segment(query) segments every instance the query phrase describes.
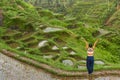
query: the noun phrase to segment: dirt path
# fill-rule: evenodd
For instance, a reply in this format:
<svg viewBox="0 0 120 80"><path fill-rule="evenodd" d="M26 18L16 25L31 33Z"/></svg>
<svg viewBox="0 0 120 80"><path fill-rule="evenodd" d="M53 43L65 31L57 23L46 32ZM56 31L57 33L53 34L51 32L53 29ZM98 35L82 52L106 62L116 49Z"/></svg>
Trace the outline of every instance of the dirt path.
<svg viewBox="0 0 120 80"><path fill-rule="evenodd" d="M16 60L6 56L0 53L0 80L57 80L54 78L48 73L40 69L36 69L35 67L30 66L26 64L24 64Z"/></svg>
<svg viewBox="0 0 120 80"><path fill-rule="evenodd" d="M80 77L62 77L54 76L47 72L41 69L38 69L34 67L23 63L7 56L2 54L1 52L0 54L0 80L87 80L89 79L84 79ZM106 76L108 77L100 77L93 79L96 80L120 80L120 78L118 77ZM87 78L86 76L85 78Z"/></svg>

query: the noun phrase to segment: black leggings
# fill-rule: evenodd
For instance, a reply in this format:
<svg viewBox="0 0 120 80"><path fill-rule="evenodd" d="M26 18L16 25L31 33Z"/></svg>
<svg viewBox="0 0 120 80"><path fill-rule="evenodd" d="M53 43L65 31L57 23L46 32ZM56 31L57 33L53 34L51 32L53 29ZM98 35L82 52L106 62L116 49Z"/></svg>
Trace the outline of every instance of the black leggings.
<svg viewBox="0 0 120 80"><path fill-rule="evenodd" d="M87 66L88 74L91 74L93 72L94 62L94 57L92 56L87 56Z"/></svg>

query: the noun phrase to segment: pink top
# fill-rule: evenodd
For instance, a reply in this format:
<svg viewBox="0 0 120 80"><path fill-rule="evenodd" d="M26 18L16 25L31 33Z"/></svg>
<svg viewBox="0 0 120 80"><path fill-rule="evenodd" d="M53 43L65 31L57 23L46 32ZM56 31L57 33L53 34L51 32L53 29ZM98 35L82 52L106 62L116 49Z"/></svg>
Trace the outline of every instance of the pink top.
<svg viewBox="0 0 120 80"><path fill-rule="evenodd" d="M93 56L94 53L94 49L92 48L88 48L87 50L88 56Z"/></svg>

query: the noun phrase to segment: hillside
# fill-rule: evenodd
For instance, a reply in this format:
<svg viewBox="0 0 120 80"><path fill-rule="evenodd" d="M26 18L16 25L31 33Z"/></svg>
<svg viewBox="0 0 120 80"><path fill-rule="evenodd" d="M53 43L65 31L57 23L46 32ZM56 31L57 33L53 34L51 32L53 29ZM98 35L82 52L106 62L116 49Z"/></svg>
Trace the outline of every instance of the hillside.
<svg viewBox="0 0 120 80"><path fill-rule="evenodd" d="M17 58L21 57L25 57L41 63L45 63L54 68L60 68L60 69L73 71L86 70L85 64L86 62L85 60L87 55L86 52L85 48L85 44L82 39L82 37L86 38L88 41L93 43L97 38L100 38L100 40L95 51L95 70L108 69L120 69L119 65L120 61L120 53L119 55L120 49L119 43L120 41L119 37L120 32L119 25L119 11L120 10L116 11L115 1L110 1L109 7L109 11L107 4L102 1L104 0L98 0L95 2L92 0L90 2L78 1L74 4L72 8L64 13L56 13L46 9L42 8L34 7L31 3L27 3L23 0L11 0L9 1L5 0L0 2L0 6L1 10L4 20L1 26L0 27L0 46L1 52L4 48L5 49L17 54ZM105 23L108 18L110 18L111 19L107 22L109 23L106 27Z"/></svg>

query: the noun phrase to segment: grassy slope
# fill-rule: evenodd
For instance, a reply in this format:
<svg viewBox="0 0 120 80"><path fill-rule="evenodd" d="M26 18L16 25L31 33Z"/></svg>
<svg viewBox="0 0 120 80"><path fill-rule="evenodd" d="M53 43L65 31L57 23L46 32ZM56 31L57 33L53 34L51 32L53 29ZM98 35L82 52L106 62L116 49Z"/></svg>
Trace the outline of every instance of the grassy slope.
<svg viewBox="0 0 120 80"><path fill-rule="evenodd" d="M90 15L93 14L106 16L107 15L106 10L107 12L106 4L102 3L96 6L97 5L93 6L90 5L91 7L82 12L80 11L76 13L80 13L82 15L76 14L77 19L72 18L66 16L64 17L64 16L60 14L56 14L51 12L47 10L39 9L37 13L36 9L31 5L23 2L24 1L16 0L17 1L15 5L9 5L9 2L7 2L7 6L5 6L6 2L1 2L2 6L1 6L4 10L5 19L3 27L5 28L0 28L0 31L2 31L4 32L1 32L1 36L6 36L4 35L3 35L7 29L11 25L15 25L17 22L17 24L20 28L20 31L17 31L21 33L19 34L22 34L26 28L30 26L33 27L34 31L31 33L36 35L32 35L28 36L31 38L32 37L35 39L31 42L33 43L39 40L47 39L48 40L54 44L58 45L60 43L58 43L54 41L54 37L60 37L66 44L68 46L72 49L77 52L76 56L77 56L84 59L86 58L86 52L84 47L85 45L83 41L79 38L80 39L72 38L76 36L81 36L85 37L88 41L94 42L96 38L93 37L92 33L93 33L99 29L99 25L101 28L101 22L103 22L104 18L102 18L99 16L97 16L98 19L96 23L96 18L91 17ZM1 49L5 48L12 51L17 53L22 56L25 56L38 61L48 64L55 67L61 68L65 70L77 70L77 69L74 65L74 67L67 66L67 67L60 62L59 60L70 57L66 51L62 50L60 52L60 56L55 61L51 59L42 59L44 58L40 55L44 54L36 48L37 49L34 49L30 48L25 46L27 45L23 45L24 43L24 39L26 40L27 37L24 38L16 40L16 42L21 44L22 48L31 52L32 51L36 53L30 54L24 54L24 52L13 48L11 48L7 45L1 39L1 41L0 45L2 46ZM111 63L112 68L120 68L116 66L114 66L117 63L118 64L120 60L119 61L119 57L118 53L120 52L116 52L116 48L119 48L119 44L116 43L116 41L118 42L118 40L113 41L112 43L106 36L103 36L99 43L98 42L98 46L95 51L95 57L96 61L98 59L105 61L105 63L109 65L110 65ZM62 27L66 27L69 25L71 25L71 22L75 22L72 24L76 24L78 28L70 30L66 29L65 32L65 33L69 33L70 37L68 39L68 37L64 39L64 35L63 38L61 35L63 34L57 34L55 35L51 38L43 38L46 36L42 33L41 32L39 37L35 34L40 31L41 31L41 29L37 31L36 30L41 24L44 25L46 26L44 27L53 26ZM77 3L77 7L79 8L83 8L83 10L85 6L81 6L79 7L80 4L86 5L90 4L94 4L92 2L88 3L83 3ZM97 13L92 13L94 12L92 11L98 9L102 10L96 14ZM87 15L83 16L82 16L86 10L90 12ZM97 69L101 69L105 67L97 66L96 64L95 68ZM86 24L91 27L86 27L85 24ZM74 64L78 64L76 60ZM14 41L14 38L9 39ZM16 36L11 34L10 36ZM114 32L114 31L112 28L112 32ZM76 58L72 58L70 59L74 59ZM106 9L104 9L105 6ZM33 12L32 13L32 14L29 13ZM112 64L113 64L114 64L113 67ZM77 9L76 6L75 8ZM107 27L106 29L108 30ZM61 18L62 16L63 18ZM8 35L7 33L6 35ZM114 37L116 38L116 36ZM117 37L118 39L118 35ZM59 47L61 47L60 45ZM38 55L39 53L39 57ZM104 7L103 6L104 4Z"/></svg>

